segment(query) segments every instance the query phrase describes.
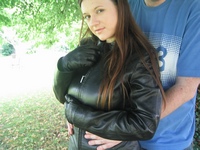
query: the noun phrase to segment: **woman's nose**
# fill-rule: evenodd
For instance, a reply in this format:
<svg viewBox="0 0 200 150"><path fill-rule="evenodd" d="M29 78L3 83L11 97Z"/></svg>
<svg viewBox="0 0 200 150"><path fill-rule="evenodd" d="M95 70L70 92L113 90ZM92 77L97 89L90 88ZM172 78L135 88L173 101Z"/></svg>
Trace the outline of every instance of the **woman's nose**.
<svg viewBox="0 0 200 150"><path fill-rule="evenodd" d="M92 26L90 27L95 26L99 24L99 21L97 17L93 16L92 16L89 22L89 26Z"/></svg>

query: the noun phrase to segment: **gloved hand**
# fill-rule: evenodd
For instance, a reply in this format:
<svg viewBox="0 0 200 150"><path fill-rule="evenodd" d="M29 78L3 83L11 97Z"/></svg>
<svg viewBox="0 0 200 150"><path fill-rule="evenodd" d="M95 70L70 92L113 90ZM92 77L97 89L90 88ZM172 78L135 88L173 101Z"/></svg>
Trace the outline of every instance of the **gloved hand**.
<svg viewBox="0 0 200 150"><path fill-rule="evenodd" d="M66 71L73 71L82 67L87 67L91 66L98 61L100 55L99 51L100 52L99 48L95 45L89 44L91 45L83 45L78 47L69 53L65 56L61 58L60 59L58 63L58 67L59 65L61 69L59 70Z"/></svg>

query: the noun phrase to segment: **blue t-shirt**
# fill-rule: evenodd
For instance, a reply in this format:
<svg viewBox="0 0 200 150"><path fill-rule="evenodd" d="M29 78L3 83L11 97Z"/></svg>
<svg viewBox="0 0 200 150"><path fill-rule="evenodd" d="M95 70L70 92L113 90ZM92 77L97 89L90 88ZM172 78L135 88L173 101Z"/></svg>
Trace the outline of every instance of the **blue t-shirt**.
<svg viewBox="0 0 200 150"><path fill-rule="evenodd" d="M166 90L173 86L175 82L177 76L190 77L200 77L200 0L167 0L162 4L156 7L147 7L144 2L144 0L128 0L134 17L136 21L142 30L156 49L158 53L159 58L159 62L161 74L161 78L164 89ZM140 141L141 146L148 150L182 150L187 147L192 143L195 129L195 109L196 95L195 97L183 105L171 114L160 120L158 128L154 136L151 140L145 141Z"/></svg>

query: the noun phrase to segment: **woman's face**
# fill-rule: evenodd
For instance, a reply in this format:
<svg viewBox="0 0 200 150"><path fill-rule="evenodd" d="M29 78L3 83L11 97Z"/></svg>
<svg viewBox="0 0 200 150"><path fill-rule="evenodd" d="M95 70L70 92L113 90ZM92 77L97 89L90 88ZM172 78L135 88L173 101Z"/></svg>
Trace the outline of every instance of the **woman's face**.
<svg viewBox="0 0 200 150"><path fill-rule="evenodd" d="M97 36L100 40L105 41L109 43L113 42L115 39L115 33L118 20L118 11L116 5L110 0L83 0L81 4L81 8L83 16L89 28L93 34Z"/></svg>

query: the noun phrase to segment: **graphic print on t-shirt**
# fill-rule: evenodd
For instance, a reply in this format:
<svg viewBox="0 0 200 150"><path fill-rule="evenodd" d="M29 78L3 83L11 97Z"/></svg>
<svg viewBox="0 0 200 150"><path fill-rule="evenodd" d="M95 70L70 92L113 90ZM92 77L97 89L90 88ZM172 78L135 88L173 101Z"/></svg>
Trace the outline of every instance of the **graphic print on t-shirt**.
<svg viewBox="0 0 200 150"><path fill-rule="evenodd" d="M149 40L153 45L156 49L158 54L159 63L161 75L161 79L164 89L167 89L173 85L175 81L177 70L177 63L179 55L181 43L181 38L179 37L165 34L153 33L145 33Z"/></svg>

